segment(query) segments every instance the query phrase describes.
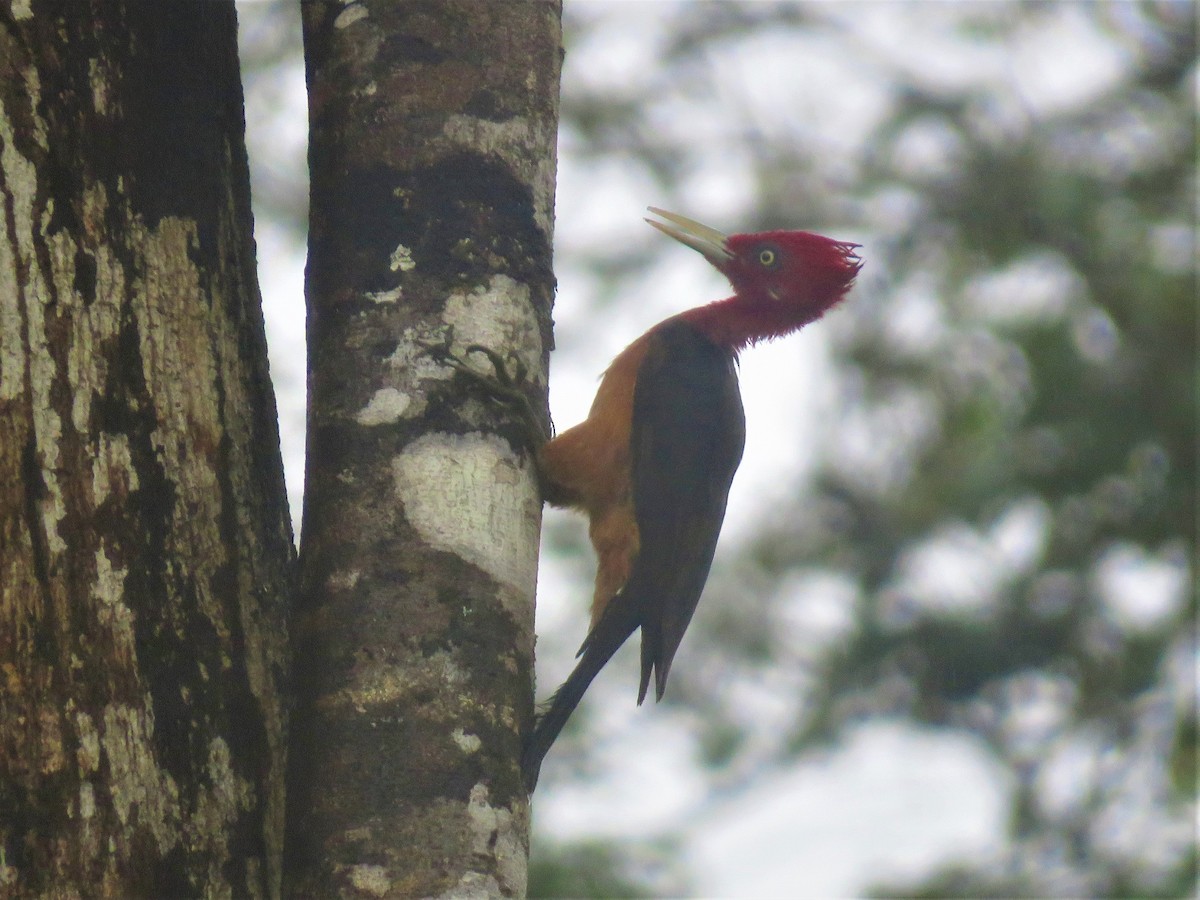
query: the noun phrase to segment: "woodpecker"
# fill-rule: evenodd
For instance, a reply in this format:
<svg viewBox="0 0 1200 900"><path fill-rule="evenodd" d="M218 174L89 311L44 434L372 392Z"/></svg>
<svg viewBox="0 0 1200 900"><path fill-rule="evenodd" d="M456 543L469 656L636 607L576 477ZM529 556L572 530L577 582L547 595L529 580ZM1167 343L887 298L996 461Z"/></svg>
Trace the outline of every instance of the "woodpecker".
<svg viewBox="0 0 1200 900"><path fill-rule="evenodd" d="M688 218L650 206L649 225L702 254L732 284L733 296L679 313L654 326L617 355L604 374L586 420L549 440L538 438L537 463L545 501L582 510L590 519L590 538L598 558L590 626L575 668L538 718L522 753L522 776L530 793L535 788L543 759L597 673L635 630L641 628L641 676L637 704L643 703L653 678L656 701L663 697L671 665L705 586L723 521L729 490L744 451L745 423L736 370L738 353L757 342L789 334L821 317L847 294L862 264L855 245L800 230L727 235ZM485 376L459 360L450 364L489 385L496 397L523 400L496 353L473 345L489 357L497 375ZM525 399L523 417L535 421Z"/></svg>

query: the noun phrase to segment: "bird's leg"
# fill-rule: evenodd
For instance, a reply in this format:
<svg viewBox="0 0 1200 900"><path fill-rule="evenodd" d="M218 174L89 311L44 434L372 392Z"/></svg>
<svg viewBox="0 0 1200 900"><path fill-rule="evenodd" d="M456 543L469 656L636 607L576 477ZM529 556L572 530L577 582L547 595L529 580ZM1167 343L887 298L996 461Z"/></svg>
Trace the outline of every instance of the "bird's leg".
<svg viewBox="0 0 1200 900"><path fill-rule="evenodd" d="M463 357L456 355L450 348L452 333L443 344L424 344L426 351L433 357L456 371L461 373L480 386L496 401L512 409L523 426L535 455L550 438L540 416L519 384L527 379L528 371L523 361L514 354L510 354L508 362L491 348L478 344L467 344ZM493 371L489 373L476 368L467 359L472 354L483 354L491 364ZM508 370L511 364L513 373Z"/></svg>

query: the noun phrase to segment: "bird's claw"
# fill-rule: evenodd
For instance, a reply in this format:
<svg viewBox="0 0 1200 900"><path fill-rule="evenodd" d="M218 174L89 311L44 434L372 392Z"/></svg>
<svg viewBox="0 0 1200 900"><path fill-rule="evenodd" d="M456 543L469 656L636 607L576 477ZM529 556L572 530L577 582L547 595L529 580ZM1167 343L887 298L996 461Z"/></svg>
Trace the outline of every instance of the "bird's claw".
<svg viewBox="0 0 1200 900"><path fill-rule="evenodd" d="M462 356L455 354L451 348L453 336L451 331L441 343L426 343L422 345L430 356L452 369L463 374L482 387L497 401L514 409L529 432L535 451L547 441L549 436L527 395L520 389L519 384L527 380L528 368L522 359L514 353L510 353L507 360L490 347L474 343L466 346ZM493 369L492 373L484 372L469 363L467 358L472 354L482 354L487 358Z"/></svg>
<svg viewBox="0 0 1200 900"><path fill-rule="evenodd" d="M473 368L462 359L450 355L448 361L452 367L478 380L484 381L493 388L498 387L503 390L519 392L517 385L527 379L528 368L516 353L510 353L506 361L498 353L485 345L471 344L465 348L465 354L480 353L486 356L494 370L494 376L488 376ZM511 364L516 374L510 374L509 369Z"/></svg>

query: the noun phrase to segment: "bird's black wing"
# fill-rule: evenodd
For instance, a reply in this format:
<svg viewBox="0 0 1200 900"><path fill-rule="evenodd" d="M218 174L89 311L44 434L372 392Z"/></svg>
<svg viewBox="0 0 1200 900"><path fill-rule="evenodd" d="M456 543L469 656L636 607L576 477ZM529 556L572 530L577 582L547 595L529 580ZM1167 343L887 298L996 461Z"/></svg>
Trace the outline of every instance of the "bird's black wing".
<svg viewBox="0 0 1200 900"><path fill-rule="evenodd" d="M675 320L658 327L638 373L634 394L631 445L632 490L641 546L626 586L609 603L581 647L579 662L538 719L523 751L522 770L527 791L534 791L543 759L597 673L639 625L642 630L642 675L638 703L643 702L653 670L656 677L656 696L661 699L671 664L705 584L721 527L730 484L741 458L744 441L744 418L732 353L717 346L685 322Z"/></svg>
<svg viewBox="0 0 1200 900"><path fill-rule="evenodd" d="M670 667L706 582L724 517L728 493L744 448L745 424L733 353L715 344L684 320L674 320L660 326L639 370L634 394L631 441L631 471L634 506L641 546L625 588L613 602L637 606L642 628L642 667L638 704L644 700L653 669L657 700L662 697Z"/></svg>

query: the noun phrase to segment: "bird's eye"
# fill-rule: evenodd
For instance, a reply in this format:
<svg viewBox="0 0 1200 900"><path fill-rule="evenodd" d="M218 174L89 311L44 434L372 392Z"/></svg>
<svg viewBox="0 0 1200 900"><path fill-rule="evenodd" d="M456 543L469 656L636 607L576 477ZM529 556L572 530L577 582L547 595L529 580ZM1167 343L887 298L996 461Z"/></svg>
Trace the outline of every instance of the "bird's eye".
<svg viewBox="0 0 1200 900"><path fill-rule="evenodd" d="M778 255L776 251L770 248L764 248L759 251L758 258L759 263L764 267L769 268L775 266L778 260Z"/></svg>

